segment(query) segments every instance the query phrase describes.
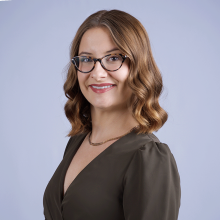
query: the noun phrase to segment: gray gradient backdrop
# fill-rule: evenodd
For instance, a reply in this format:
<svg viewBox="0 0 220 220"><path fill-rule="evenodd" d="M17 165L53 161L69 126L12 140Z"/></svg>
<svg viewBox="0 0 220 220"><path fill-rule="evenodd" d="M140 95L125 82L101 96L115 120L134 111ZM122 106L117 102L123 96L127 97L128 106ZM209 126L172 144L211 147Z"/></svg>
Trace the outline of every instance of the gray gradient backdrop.
<svg viewBox="0 0 220 220"><path fill-rule="evenodd" d="M126 11L140 20L148 32L154 57L162 73L165 87L161 100L161 105L169 114L169 118L166 123L156 134L161 141L168 144L176 160L181 179L182 198L179 214L179 220L220 220L219 209L220 185L219 168L220 164L219 131L219 115L220 110L219 99L219 79L220 31L219 27L220 17L220 1L194 1L137 1L114 0L72 1L68 0L52 1L12 1L0 2L0 112L0 145L1 149L0 158L1 185L0 190L0 219L35 220L43 219L43 194L47 184L61 160L68 140L66 135L71 126L65 116L63 108L66 101L62 88L65 77L65 67L69 60L69 47L78 27L90 14L102 9L118 9Z"/></svg>

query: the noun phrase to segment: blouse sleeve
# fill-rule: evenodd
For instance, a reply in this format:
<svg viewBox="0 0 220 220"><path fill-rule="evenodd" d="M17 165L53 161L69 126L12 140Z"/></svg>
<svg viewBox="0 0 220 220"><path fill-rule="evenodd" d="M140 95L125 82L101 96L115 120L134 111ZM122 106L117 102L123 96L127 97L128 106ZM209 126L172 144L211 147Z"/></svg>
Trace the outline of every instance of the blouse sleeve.
<svg viewBox="0 0 220 220"><path fill-rule="evenodd" d="M177 220L179 211L181 195L180 178L175 159L169 148L166 144L152 141L139 148L135 153L129 165L124 178L124 183L123 206L125 218L127 220Z"/></svg>

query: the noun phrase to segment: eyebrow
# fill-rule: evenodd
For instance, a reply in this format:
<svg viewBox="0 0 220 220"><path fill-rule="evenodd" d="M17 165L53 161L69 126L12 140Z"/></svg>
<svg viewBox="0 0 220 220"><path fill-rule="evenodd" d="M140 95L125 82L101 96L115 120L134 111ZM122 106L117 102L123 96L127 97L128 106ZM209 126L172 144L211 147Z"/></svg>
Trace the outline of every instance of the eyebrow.
<svg viewBox="0 0 220 220"><path fill-rule="evenodd" d="M114 48L108 51L106 51L106 53L113 52L111 51L120 50L118 48ZM86 52L81 52L78 56L82 55L80 54L85 54L92 55L92 53Z"/></svg>

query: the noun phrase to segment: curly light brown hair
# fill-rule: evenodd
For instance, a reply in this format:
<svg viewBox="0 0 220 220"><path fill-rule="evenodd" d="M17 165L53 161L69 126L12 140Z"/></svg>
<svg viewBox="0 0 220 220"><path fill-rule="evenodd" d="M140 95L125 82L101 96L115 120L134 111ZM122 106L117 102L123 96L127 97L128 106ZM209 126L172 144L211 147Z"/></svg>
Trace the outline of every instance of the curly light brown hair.
<svg viewBox="0 0 220 220"><path fill-rule="evenodd" d="M113 40L120 50L129 57L130 65L129 74L127 80L129 87L134 91L131 98L132 108L132 116L136 119L140 126L137 130L138 134L142 133L144 134L159 130L167 120L168 116L167 112L159 105L159 98L163 89L162 77L154 59L152 53L148 35L142 24L133 16L125 12L118 10L101 10L89 16L80 26L71 44L70 54L70 61L68 65L68 73L63 87L65 95L68 99L64 108L66 116L70 122L72 127L67 136L71 136L91 131L92 127L90 109L90 104L81 92L77 76L77 70L71 61L73 57L78 55L79 46L83 35L89 29L96 27L107 27Z"/></svg>

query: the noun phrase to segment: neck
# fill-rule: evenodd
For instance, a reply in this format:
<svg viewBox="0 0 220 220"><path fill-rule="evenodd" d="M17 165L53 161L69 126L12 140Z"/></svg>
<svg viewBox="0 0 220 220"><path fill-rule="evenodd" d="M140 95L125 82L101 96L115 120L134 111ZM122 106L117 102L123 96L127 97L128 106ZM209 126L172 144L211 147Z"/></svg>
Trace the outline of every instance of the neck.
<svg viewBox="0 0 220 220"><path fill-rule="evenodd" d="M128 109L124 110L113 111L109 112L105 111L97 111L91 109L92 127L92 132L90 137L93 143L94 142L101 142L111 138L117 137L123 135L139 124L136 119L132 116L132 113Z"/></svg>

